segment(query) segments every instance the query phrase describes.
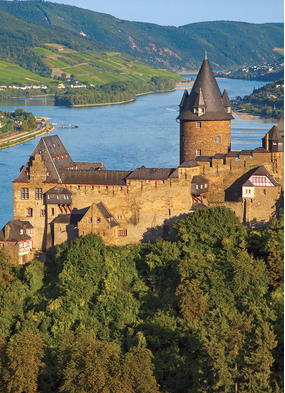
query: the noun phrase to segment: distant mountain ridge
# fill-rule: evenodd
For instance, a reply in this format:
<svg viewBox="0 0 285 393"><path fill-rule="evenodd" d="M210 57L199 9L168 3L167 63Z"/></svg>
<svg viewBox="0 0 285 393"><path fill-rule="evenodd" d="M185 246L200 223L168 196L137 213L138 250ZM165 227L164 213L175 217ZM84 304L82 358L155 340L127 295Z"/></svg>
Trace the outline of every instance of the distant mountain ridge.
<svg viewBox="0 0 285 393"><path fill-rule="evenodd" d="M118 19L112 16L71 6L41 1L6 1L0 0L0 9L20 19L43 26L67 31L84 39L97 42L112 48L116 51L128 54L141 61L155 67L165 68L177 72L189 71L198 69L207 50L213 70L234 69L245 66L270 63L281 57L275 48L283 48L284 36L284 24L279 23L265 24L254 24L239 22L222 21L194 23L179 27L161 26L149 23L131 22Z"/></svg>

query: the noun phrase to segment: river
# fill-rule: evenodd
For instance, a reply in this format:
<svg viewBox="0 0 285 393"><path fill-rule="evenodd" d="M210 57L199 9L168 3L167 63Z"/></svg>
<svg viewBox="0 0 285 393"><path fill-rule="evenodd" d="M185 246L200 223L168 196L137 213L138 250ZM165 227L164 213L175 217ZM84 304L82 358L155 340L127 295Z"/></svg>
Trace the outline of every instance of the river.
<svg viewBox="0 0 285 393"><path fill-rule="evenodd" d="M176 121L178 107L183 94L183 89L177 88L174 92L157 93L139 96L135 101L126 104L70 108L54 106L51 97L28 99L10 99L0 103L0 109L11 112L18 108L23 108L27 112L31 112L36 116L50 117L53 123L61 123L76 124L80 128L63 128L57 125L51 134L58 134L74 161L102 161L107 169L120 170L132 170L143 165L147 167L177 167L179 163L179 125ZM12 185L11 181L17 177L20 167L24 165L41 137L37 137L20 145L0 150L0 230L8 221L13 219L13 204ZM261 145L261 138L275 123L255 117L235 113L235 118L232 122L232 150L253 149ZM221 90L226 88L230 99L250 94L255 88L263 86L265 82L224 79L216 78ZM192 78L193 74L185 77Z"/></svg>

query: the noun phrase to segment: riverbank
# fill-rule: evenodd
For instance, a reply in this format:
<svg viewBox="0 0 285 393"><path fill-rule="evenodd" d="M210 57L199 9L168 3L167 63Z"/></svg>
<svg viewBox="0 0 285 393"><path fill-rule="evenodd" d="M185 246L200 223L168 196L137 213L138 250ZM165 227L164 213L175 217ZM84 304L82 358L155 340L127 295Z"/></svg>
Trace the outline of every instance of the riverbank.
<svg viewBox="0 0 285 393"><path fill-rule="evenodd" d="M152 91L136 94L136 97L129 100L123 101L114 102L100 103L89 104L73 105L69 105L69 107L91 107L98 106L124 104L132 102L134 102L137 97L150 94L157 93L162 93L175 91L177 87L175 87L175 89L170 90L166 90Z"/></svg>
<svg viewBox="0 0 285 393"><path fill-rule="evenodd" d="M44 120L44 123L41 123L40 127L35 130L29 132L19 133L15 136L6 138L0 140L0 150L10 147L18 145L23 143L40 135L48 133L54 130L54 126L53 126L47 122L52 118L43 117L39 118Z"/></svg>

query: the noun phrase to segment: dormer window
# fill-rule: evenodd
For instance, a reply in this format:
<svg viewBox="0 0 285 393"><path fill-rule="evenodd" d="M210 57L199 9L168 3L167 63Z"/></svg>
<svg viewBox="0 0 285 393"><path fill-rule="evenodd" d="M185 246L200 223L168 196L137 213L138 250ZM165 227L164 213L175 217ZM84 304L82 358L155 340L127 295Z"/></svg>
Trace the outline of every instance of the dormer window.
<svg viewBox="0 0 285 393"><path fill-rule="evenodd" d="M47 171L46 174L47 177L50 177L51 176L51 172Z"/></svg>
<svg viewBox="0 0 285 393"><path fill-rule="evenodd" d="M200 107L199 109L198 107L198 116L200 116L204 114L205 114L205 108L204 107Z"/></svg>
<svg viewBox="0 0 285 393"><path fill-rule="evenodd" d="M226 112L230 114L232 112L232 108L230 107L226 107Z"/></svg>

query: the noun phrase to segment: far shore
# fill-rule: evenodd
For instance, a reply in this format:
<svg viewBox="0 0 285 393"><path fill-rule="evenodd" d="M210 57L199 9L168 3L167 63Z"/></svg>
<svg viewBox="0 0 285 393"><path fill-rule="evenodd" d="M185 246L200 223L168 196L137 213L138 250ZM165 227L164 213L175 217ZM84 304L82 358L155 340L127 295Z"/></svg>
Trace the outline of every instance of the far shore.
<svg viewBox="0 0 285 393"><path fill-rule="evenodd" d="M54 130L55 127L48 123L48 121L52 118L44 117L37 117L45 120L45 127L41 129L37 129L33 131L28 132L18 133L9 137L2 139L0 139L0 150L10 147L18 145L23 143L40 135L48 133Z"/></svg>

